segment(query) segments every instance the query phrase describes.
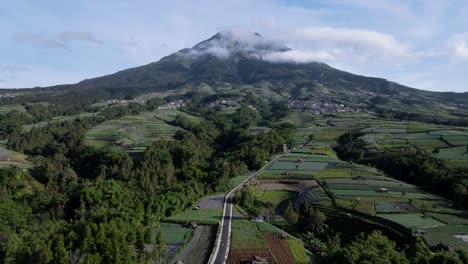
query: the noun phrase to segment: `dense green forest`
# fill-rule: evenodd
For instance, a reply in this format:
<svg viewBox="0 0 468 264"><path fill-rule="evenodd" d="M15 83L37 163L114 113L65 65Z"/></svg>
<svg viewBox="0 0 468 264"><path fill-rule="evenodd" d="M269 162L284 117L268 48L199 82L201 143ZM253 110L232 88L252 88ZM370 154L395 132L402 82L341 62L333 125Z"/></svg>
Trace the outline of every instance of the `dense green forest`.
<svg viewBox="0 0 468 264"><path fill-rule="evenodd" d="M260 105L262 111L253 110L245 104L232 114L221 114L215 111L201 110L193 105L186 108L191 113L203 117L203 122L192 122L182 116L176 116L174 123L184 129L176 133L173 140L159 140L145 150L142 160L133 160L125 153L106 148L96 148L84 145L83 136L93 125L125 115L132 115L159 105L161 100L151 100L143 106L134 104L103 109L97 115L63 122L55 122L23 132L22 125L44 120L64 113L53 111L52 107L37 105L27 108L26 113L12 112L2 117L2 137L7 140L7 146L16 151L29 155L34 165L32 169L24 171L14 167L0 168L0 205L2 213L0 217L0 261L6 263L150 263L164 258L165 250L160 239L152 239L151 231L162 219L193 205L201 196L215 191L226 190L228 178L259 168L274 152L278 142L290 143L294 126L289 124L277 124L270 132L251 136L248 127L261 122L273 121L285 116L284 108L270 108L268 104Z"/></svg>

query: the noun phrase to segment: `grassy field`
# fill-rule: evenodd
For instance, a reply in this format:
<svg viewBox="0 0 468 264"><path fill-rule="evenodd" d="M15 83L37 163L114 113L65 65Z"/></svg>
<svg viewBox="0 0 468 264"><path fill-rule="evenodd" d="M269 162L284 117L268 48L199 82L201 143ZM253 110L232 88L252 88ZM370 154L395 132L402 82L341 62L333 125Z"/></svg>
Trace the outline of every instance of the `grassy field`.
<svg viewBox="0 0 468 264"><path fill-rule="evenodd" d="M419 214L378 214L378 216L383 218L400 224L406 227L414 229L417 228L426 228L442 226L445 224L431 217L427 217L425 218L423 217Z"/></svg>
<svg viewBox="0 0 468 264"><path fill-rule="evenodd" d="M155 241L158 233L161 233L163 238L167 245L168 244L184 244L189 241L193 234L193 229L188 228L184 227L179 224L165 223L161 223L159 227L153 230L153 241Z"/></svg>
<svg viewBox="0 0 468 264"><path fill-rule="evenodd" d="M234 219L232 222L232 236L231 247L234 249L260 249L267 248L266 242L263 238L261 232L257 228L255 222L250 221L246 219Z"/></svg>
<svg viewBox="0 0 468 264"><path fill-rule="evenodd" d="M229 179L229 184L230 188L234 188L241 184L244 181L248 178L248 176L243 175L239 176L233 177Z"/></svg>
<svg viewBox="0 0 468 264"><path fill-rule="evenodd" d="M189 209L173 216L167 219L170 222L185 223L194 221L200 224L216 224L219 222L222 215L222 210L214 209L205 209L201 208L203 209L195 210Z"/></svg>
<svg viewBox="0 0 468 264"><path fill-rule="evenodd" d="M275 191L263 191L261 195L258 197L260 201L264 203L266 205L266 209L269 210L273 210L275 214L279 214L278 215L282 214L284 209L286 208L289 201L295 201L298 195L298 193L293 191L277 190L273 190Z"/></svg>

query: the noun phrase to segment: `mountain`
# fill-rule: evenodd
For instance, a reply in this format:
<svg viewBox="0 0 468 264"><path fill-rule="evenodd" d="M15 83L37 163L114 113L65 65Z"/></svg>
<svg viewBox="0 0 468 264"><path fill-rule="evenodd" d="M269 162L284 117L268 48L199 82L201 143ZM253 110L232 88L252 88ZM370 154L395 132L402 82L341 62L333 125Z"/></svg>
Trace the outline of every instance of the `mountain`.
<svg viewBox="0 0 468 264"><path fill-rule="evenodd" d="M267 39L258 33L243 31L228 31L218 33L190 48L181 50L150 64L125 70L105 76L86 80L73 85L59 86L53 89L72 91L76 93L80 91L90 94L100 94L106 98L155 92L185 93L192 91L208 94L231 93L253 93L267 99L276 100L290 99L303 100L331 100L336 102L363 108L376 107L383 111L396 109L405 112L421 111L431 115L437 115L439 111L447 112L446 118L468 118L468 93L432 92L411 88L380 78L367 77L341 71L321 62L299 63L274 59L281 55L287 55L292 50L281 44Z"/></svg>
<svg viewBox="0 0 468 264"><path fill-rule="evenodd" d="M201 85L207 85L214 88L218 85L240 86L245 85L260 85L266 87L277 94L293 98L319 94L349 95L371 97L380 95L387 96L397 96L413 100L418 99L428 99L442 102L459 103L468 103L468 93L460 94L431 92L414 89L383 79L361 76L338 70L320 62L303 63L281 62L271 60L274 54L289 52L289 48L264 38L257 33L229 31L218 33L210 38L199 43L189 49L184 49L163 58L159 61L142 66L125 70L106 76L82 81L75 86L81 88L140 88L157 91L162 91L182 89L187 90L193 89Z"/></svg>

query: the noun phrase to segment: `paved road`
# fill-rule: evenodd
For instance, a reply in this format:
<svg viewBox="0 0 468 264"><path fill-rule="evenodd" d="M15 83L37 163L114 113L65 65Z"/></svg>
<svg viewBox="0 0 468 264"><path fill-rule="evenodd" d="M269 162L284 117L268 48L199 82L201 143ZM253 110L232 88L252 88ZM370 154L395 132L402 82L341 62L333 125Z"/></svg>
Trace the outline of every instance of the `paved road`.
<svg viewBox="0 0 468 264"><path fill-rule="evenodd" d="M219 264L226 263L229 252L230 240L231 233L232 211L233 203L232 203L235 192L241 188L253 178L264 171L279 159L283 156L290 152L291 150L277 157L271 161L261 169L256 172L250 174L248 178L239 185L233 189L225 196L223 216L221 222L220 239L217 240L216 248L214 254L209 264ZM302 147L303 145L299 146Z"/></svg>

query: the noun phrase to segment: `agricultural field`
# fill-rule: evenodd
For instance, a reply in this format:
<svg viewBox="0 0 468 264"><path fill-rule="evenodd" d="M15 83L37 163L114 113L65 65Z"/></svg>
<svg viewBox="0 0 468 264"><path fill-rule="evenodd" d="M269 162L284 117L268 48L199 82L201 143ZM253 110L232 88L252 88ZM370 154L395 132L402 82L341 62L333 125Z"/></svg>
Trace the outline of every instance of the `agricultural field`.
<svg viewBox="0 0 468 264"><path fill-rule="evenodd" d="M222 215L222 209L204 209L202 208L197 210L193 209L189 209L168 218L166 220L170 222L181 223L195 222L201 224L214 225L218 223Z"/></svg>
<svg viewBox="0 0 468 264"><path fill-rule="evenodd" d="M289 246L287 238L279 235L265 233L263 235L267 243L269 249L275 259L277 263L284 264L294 264L295 260L289 248Z"/></svg>
<svg viewBox="0 0 468 264"><path fill-rule="evenodd" d="M24 124L22 128L23 132L27 132L31 130L32 128L36 128L45 126L50 123L54 123L59 122L69 121L85 117L89 117L97 114L95 113L81 113L81 114L69 116L60 116L54 117L50 120L48 121L44 121L32 124L25 125Z"/></svg>
<svg viewBox="0 0 468 264"><path fill-rule="evenodd" d="M273 225L266 222L256 222L258 230L263 233L268 233L281 235L282 234L286 235L287 233Z"/></svg>
<svg viewBox="0 0 468 264"><path fill-rule="evenodd" d="M257 228L255 222L250 221L246 219L233 219L232 224L232 230L231 249L266 249L267 245L265 241L262 236L261 232Z"/></svg>
<svg viewBox="0 0 468 264"><path fill-rule="evenodd" d="M446 127L445 129L440 129L444 127L433 125L409 125L401 124L401 129L388 129L373 127L360 130L366 134L358 138L363 141L368 152L377 152L389 147L412 145L431 152L439 158L446 159L451 166L456 167L468 167L468 131L463 129ZM406 126L408 128L402 128Z"/></svg>
<svg viewBox="0 0 468 264"><path fill-rule="evenodd" d="M311 263L311 258L306 253L303 243L297 240L293 239L288 239L288 241L289 247L294 259L296 264L304 264Z"/></svg>
<svg viewBox="0 0 468 264"><path fill-rule="evenodd" d="M273 207L276 207L282 203L292 200L294 200L297 196L297 192L293 191L281 190L274 190L270 191L263 191L261 195L258 197L261 202L268 203L272 204Z"/></svg>
<svg viewBox="0 0 468 264"><path fill-rule="evenodd" d="M0 106L0 114L6 114L12 111L18 111L22 112L26 111L25 107L21 105L4 105Z"/></svg>
<svg viewBox="0 0 468 264"><path fill-rule="evenodd" d="M181 225L177 224L165 223L161 223L159 227L153 230L153 234L152 237L154 242L158 233L161 233L162 237L165 242L166 246L166 257L167 261L171 261L174 257L181 249L191 238L193 234L193 229L187 228Z"/></svg>
<svg viewBox="0 0 468 264"><path fill-rule="evenodd" d="M427 228L423 229L425 233L423 236L430 246L434 246L440 243L443 243L451 248L456 249L466 249L468 246L468 242L467 242L456 236L467 235L468 233L468 225L446 225L444 226L440 226L431 228Z"/></svg>
<svg viewBox="0 0 468 264"><path fill-rule="evenodd" d="M282 190L287 191L302 192L317 186L317 182L314 180L291 179L290 179L258 179L254 180L254 184L258 186L261 191L278 191Z"/></svg>
<svg viewBox="0 0 468 264"><path fill-rule="evenodd" d="M441 226L445 225L445 224L431 217L425 217L420 214L378 214L377 216L381 217L388 220L395 222L409 228L415 229L418 228L428 228Z"/></svg>
<svg viewBox="0 0 468 264"><path fill-rule="evenodd" d="M171 263L175 263L180 260L184 263L203 264L207 263L211 254L214 244L216 236L216 226L199 225L201 226L197 226L191 239L188 243L183 249L181 253L176 256Z"/></svg>
<svg viewBox="0 0 468 264"><path fill-rule="evenodd" d="M331 147L335 144L337 137L348 131L358 128L364 134L359 139L363 142L368 152L380 152L389 147L412 145L427 150L440 158L446 159L452 167L468 167L468 155L466 147L468 143L468 130L459 128L413 122L402 122L388 121L369 117L358 120L347 118L338 114L332 119L313 119L301 118L299 113L295 113L295 118L302 121L295 124L300 126L296 135L297 140L313 134L312 140L302 149L294 150L282 159L283 163L271 168L279 171L270 170L266 172L264 178L275 179L279 181L303 175L307 171L306 176L319 182L321 186L326 186L336 198L336 205L345 209L352 210L372 216L378 216L402 225L411 229L424 229L427 233L424 237L433 245L445 241L455 248L467 247L467 243L456 237L458 235L468 234L467 215L464 211L456 208L448 201L441 197L423 191L417 187L391 178L375 168L341 161L334 154ZM331 209L332 203L321 187L301 192L293 205L296 209L304 202ZM328 163L325 167L318 171L310 168L294 172L294 163L299 161L314 163ZM321 149L315 153L310 149L314 148Z"/></svg>
<svg viewBox="0 0 468 264"><path fill-rule="evenodd" d="M13 165L23 169L31 168L32 167L32 163L26 160L27 156L23 154L10 150L7 149L4 145L0 144L0 167L5 167Z"/></svg>
<svg viewBox="0 0 468 264"><path fill-rule="evenodd" d="M91 129L86 135L85 142L89 145L100 147L111 147L127 151L132 154L140 153L153 142L162 138L170 139L180 128L166 123L171 121L179 114L184 115L195 120L197 119L177 110L157 110L150 112L143 112L137 115L130 115L126 116L99 124Z"/></svg>

